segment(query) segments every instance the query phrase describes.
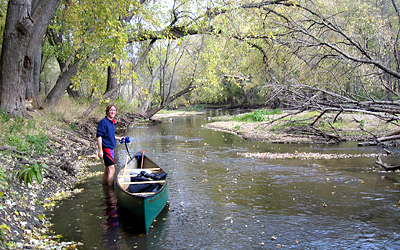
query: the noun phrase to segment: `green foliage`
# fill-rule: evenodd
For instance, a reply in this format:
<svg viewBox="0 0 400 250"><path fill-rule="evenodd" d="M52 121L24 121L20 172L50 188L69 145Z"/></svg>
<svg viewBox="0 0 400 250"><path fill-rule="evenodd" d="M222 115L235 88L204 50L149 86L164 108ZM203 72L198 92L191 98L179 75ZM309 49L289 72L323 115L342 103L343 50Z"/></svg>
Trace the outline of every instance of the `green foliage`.
<svg viewBox="0 0 400 250"><path fill-rule="evenodd" d="M235 120L243 122L260 122L264 120L265 119L264 114L265 113L261 110L257 110L257 111L251 113L247 113L243 115L238 116L234 118Z"/></svg>
<svg viewBox="0 0 400 250"><path fill-rule="evenodd" d="M364 128L365 126L365 120L361 120L359 123L361 128Z"/></svg>
<svg viewBox="0 0 400 250"><path fill-rule="evenodd" d="M25 119L20 117L15 117L17 118L14 118L13 122L10 126L9 128L10 128L9 132L12 133L15 131L17 132L21 132L23 128L25 125Z"/></svg>
<svg viewBox="0 0 400 250"><path fill-rule="evenodd" d="M115 102L116 107L117 105L118 110L117 114L120 113L136 112L137 110L137 104L136 107L134 103L129 103L125 100L124 99L119 97Z"/></svg>
<svg viewBox="0 0 400 250"><path fill-rule="evenodd" d="M5 136L5 143L10 146L14 147L18 150L29 154L34 153L39 156L43 155L46 153L47 147L48 137L42 133L37 135L32 135L28 134L24 136L22 136L18 133L10 133Z"/></svg>
<svg viewBox="0 0 400 250"><path fill-rule="evenodd" d="M10 116L6 109L5 108L1 108L3 109L0 109L0 117L2 122L4 122L4 123L9 121L10 120Z"/></svg>
<svg viewBox="0 0 400 250"><path fill-rule="evenodd" d="M273 115L283 114L283 111L280 109L274 109L272 112Z"/></svg>
<svg viewBox="0 0 400 250"><path fill-rule="evenodd" d="M4 143L10 146L15 148L20 151L29 154L34 153L38 156L44 155L47 149L48 138L43 132L39 133L35 133L35 127L33 119L26 119L18 117L8 120L8 122L3 124L3 127L9 131L3 135Z"/></svg>
<svg viewBox="0 0 400 250"><path fill-rule="evenodd" d="M30 146L28 150L28 153L36 152L34 153L40 156L43 155L44 155L45 151L46 153L48 138L45 134L41 133L37 135L26 135L25 138L26 142L30 144Z"/></svg>
<svg viewBox="0 0 400 250"><path fill-rule="evenodd" d="M261 110L256 110L258 111L253 112L252 116L252 120L256 122L260 122L264 120L265 119L264 114L265 113Z"/></svg>
<svg viewBox="0 0 400 250"><path fill-rule="evenodd" d="M54 58L64 63L73 58L70 67L76 63L88 60L90 61L81 64L77 74L72 76L71 80L74 90L79 90L81 94L91 98L99 98L102 103L102 96L106 88L108 67L112 68L116 78L122 82L127 82L128 78L132 82L135 78L136 74L132 69L131 60L126 56L128 55L127 44L132 43L128 39L134 39L138 33L142 33L144 22L148 28L152 26L155 17L152 13L158 9L149 7L152 3L141 4L139 1L129 0L118 0L112 1L95 0L91 1L63 1L56 13L49 28L52 32L47 32L47 36L56 35L44 40L44 45L43 52L49 63L54 62ZM131 53L132 57L136 57L135 53ZM128 22L128 17L134 18ZM48 79L54 79L51 75ZM54 41L54 43L48 41Z"/></svg>
<svg viewBox="0 0 400 250"><path fill-rule="evenodd" d="M237 116L236 115L233 119L237 121L244 122L250 122L252 121L252 117L253 113L248 113L241 115Z"/></svg>
<svg viewBox="0 0 400 250"><path fill-rule="evenodd" d="M14 147L18 150L24 152L25 150L26 152L28 147L27 145L23 139L19 134L14 133L10 133L5 136L5 143L10 146Z"/></svg>
<svg viewBox="0 0 400 250"><path fill-rule="evenodd" d="M2 34L3 35L5 26L6 18L7 9L8 3L10 1L0 1L0 34ZM3 37L4 36L0 36L0 46L4 45L3 44ZM0 48L1 50L1 46Z"/></svg>
<svg viewBox="0 0 400 250"><path fill-rule="evenodd" d="M71 123L69 126L70 129L74 131L78 128L77 127L76 123Z"/></svg>
<svg viewBox="0 0 400 250"><path fill-rule="evenodd" d="M271 115L282 114L282 110L278 109L273 109L275 110L257 110L253 112L244 114L239 116L234 117L234 120L244 122L261 122L265 120L265 116L267 115Z"/></svg>
<svg viewBox="0 0 400 250"><path fill-rule="evenodd" d="M36 162L32 165L28 166L23 166L23 170L19 171L17 175L21 183L24 182L27 186L27 184L31 184L33 182L33 178L35 178L38 183L41 183L43 179L42 171L46 172L47 174L47 170L44 168L47 168L47 165L44 163L38 164L40 163Z"/></svg>
<svg viewBox="0 0 400 250"><path fill-rule="evenodd" d="M29 119L26 125L26 127L29 131L30 130L35 128L35 122L33 120Z"/></svg>

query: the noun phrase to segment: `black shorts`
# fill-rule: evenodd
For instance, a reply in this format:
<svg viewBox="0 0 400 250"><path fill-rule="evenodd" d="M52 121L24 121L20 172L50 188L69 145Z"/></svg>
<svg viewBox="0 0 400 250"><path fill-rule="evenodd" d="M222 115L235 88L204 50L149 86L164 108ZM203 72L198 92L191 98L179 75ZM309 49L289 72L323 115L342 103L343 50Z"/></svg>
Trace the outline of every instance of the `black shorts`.
<svg viewBox="0 0 400 250"><path fill-rule="evenodd" d="M113 165L115 165L114 160L114 150L109 148L103 148L103 157L104 163L106 167Z"/></svg>

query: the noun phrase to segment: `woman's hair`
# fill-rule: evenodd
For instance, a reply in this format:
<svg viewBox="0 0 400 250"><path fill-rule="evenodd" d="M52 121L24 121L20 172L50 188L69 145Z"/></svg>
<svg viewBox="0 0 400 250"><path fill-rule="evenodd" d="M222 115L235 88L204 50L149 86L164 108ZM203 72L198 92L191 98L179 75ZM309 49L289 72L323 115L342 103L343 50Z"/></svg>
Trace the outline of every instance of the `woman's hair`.
<svg viewBox="0 0 400 250"><path fill-rule="evenodd" d="M106 109L106 115L108 115L108 113L111 107L115 107L116 111L117 110L116 106L113 104L109 105L108 105Z"/></svg>

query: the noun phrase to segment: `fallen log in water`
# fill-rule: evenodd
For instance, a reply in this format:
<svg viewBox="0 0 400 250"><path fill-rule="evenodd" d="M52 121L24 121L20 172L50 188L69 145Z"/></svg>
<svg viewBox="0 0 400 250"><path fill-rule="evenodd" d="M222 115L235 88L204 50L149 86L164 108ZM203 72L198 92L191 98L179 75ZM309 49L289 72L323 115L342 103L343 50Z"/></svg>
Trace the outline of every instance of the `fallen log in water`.
<svg viewBox="0 0 400 250"><path fill-rule="evenodd" d="M390 134L390 135L378 138L377 137L374 141L362 142L358 143L358 146L376 146L382 144L383 142L392 141L400 140L400 136L399 132L397 132Z"/></svg>
<svg viewBox="0 0 400 250"><path fill-rule="evenodd" d="M361 147L362 146L377 146L378 144L378 142L376 141L371 141L367 142L361 142L357 144L357 145Z"/></svg>
<svg viewBox="0 0 400 250"><path fill-rule="evenodd" d="M382 161L380 157L378 155L377 159L376 164L383 168L386 171L395 171L399 169L400 169L400 165L396 166L391 166L383 162Z"/></svg>
<svg viewBox="0 0 400 250"><path fill-rule="evenodd" d="M382 137L377 139L378 142L390 141L391 140L396 140L400 139L400 135L392 135L390 136Z"/></svg>

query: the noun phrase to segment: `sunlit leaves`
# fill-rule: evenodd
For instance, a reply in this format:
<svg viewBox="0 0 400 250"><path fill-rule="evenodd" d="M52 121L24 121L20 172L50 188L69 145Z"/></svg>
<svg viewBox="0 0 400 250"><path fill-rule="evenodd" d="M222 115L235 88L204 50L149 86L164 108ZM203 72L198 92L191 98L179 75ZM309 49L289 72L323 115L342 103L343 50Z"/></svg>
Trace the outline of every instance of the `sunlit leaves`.
<svg viewBox="0 0 400 250"><path fill-rule="evenodd" d="M126 58L126 54L125 47L128 42L128 38L130 34L130 30L135 23L129 20L140 19L142 14L147 12L142 10L142 5L137 1L126 1L72 0L64 3L59 9L50 27L52 32L56 34L57 39L63 39L52 46L53 55L57 57L59 61L65 62L73 56L71 65L81 59L80 68L77 75L72 78L72 82L75 90L81 89L85 93L91 93L96 90L94 94L99 95L96 91L104 91L106 81L107 67L117 67L113 62L113 57L118 61Z"/></svg>
<svg viewBox="0 0 400 250"><path fill-rule="evenodd" d="M137 94L140 100L153 100L153 106L163 101L163 84L169 84L167 90L175 90L193 83L198 92L192 94L189 98L208 102L226 100L229 95L246 95L246 100L262 101L262 98L268 99L270 85L300 83L317 85L331 89L353 89L358 90L372 86L376 80L375 76L368 75L373 68L369 65L360 65L342 57L344 53L357 58L365 58L367 53L375 59L384 60L389 64L395 65L391 44L395 39L394 32L390 27L397 25L393 10L387 6L379 6L374 2L366 0L360 2L336 1L283 1L279 2L229 1L175 1L169 5L162 1L147 1L142 5L137 1L126 1L74 0L68 2L59 9L51 28L63 35L64 41L58 51L45 49L46 53L52 53L65 60L75 53L74 61L78 59L84 61L79 72L72 80L75 89L81 89L97 98L104 92L107 79L107 67L116 67L113 58L120 62L117 73L120 83L130 83L123 88L130 91L125 96ZM149 44L150 37L157 37L156 50L146 57L147 64L139 69L134 66ZM192 30L205 34L205 45L198 58L200 45L198 37L184 38ZM157 80L156 70L162 66L164 70ZM174 66L179 56L183 56L180 62ZM196 64L198 67L193 79ZM129 22L126 17L132 17Z"/></svg>
<svg viewBox="0 0 400 250"><path fill-rule="evenodd" d="M0 1L0 34L3 34L4 32L5 23L6 19L6 15L8 3L8 1ZM0 36L0 49L3 44L3 38L4 37Z"/></svg>
<svg viewBox="0 0 400 250"><path fill-rule="evenodd" d="M11 229L10 228L7 224L3 223L0 226L0 240L4 241L8 238L6 238L6 234L8 234L9 233Z"/></svg>

